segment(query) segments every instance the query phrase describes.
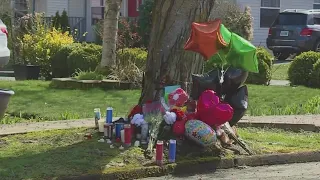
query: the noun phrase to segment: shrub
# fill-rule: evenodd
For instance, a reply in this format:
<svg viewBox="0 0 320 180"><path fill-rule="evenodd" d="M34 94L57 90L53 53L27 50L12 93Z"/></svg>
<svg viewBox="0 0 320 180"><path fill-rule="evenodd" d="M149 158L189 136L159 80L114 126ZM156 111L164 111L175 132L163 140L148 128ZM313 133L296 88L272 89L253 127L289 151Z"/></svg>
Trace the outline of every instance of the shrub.
<svg viewBox="0 0 320 180"><path fill-rule="evenodd" d="M102 54L102 47L99 45L82 43L75 43L70 45L64 46L53 56L52 61L52 73L53 77L69 77L74 74L76 70L87 71L93 71L97 67L101 60Z"/></svg>
<svg viewBox="0 0 320 180"><path fill-rule="evenodd" d="M245 7L245 9L243 12L240 8L236 3L223 0L217 0L213 9L212 10L210 18L213 19L217 18L221 19L223 24L231 31L239 35L248 40L252 40L253 36L253 19L251 14L251 10L249 7Z"/></svg>
<svg viewBox="0 0 320 180"><path fill-rule="evenodd" d="M21 48L21 52L24 63L36 65L40 65L41 69L41 75L47 79L51 78L51 57L55 55L63 45L73 44L73 37L67 32L63 32L59 29L51 28L47 28L41 19L43 17L40 15L35 16L36 20L34 25L33 30L23 36L20 40Z"/></svg>
<svg viewBox="0 0 320 180"><path fill-rule="evenodd" d="M117 57L118 62L122 65L125 65L128 61L132 62L140 69L144 69L144 65L145 66L148 53L147 53L146 49L140 48L124 48L126 49L122 49L118 50Z"/></svg>
<svg viewBox="0 0 320 180"><path fill-rule="evenodd" d="M79 70L75 73L74 77L78 80L103 80L104 76L101 74L95 71L83 71Z"/></svg>
<svg viewBox="0 0 320 180"><path fill-rule="evenodd" d="M138 28L138 32L142 39L141 40L143 47L145 47L147 48L149 44L150 35L152 26L152 17L153 17L152 13L154 2L154 0L145 0L143 4L141 5L139 9Z"/></svg>
<svg viewBox="0 0 320 180"><path fill-rule="evenodd" d="M257 48L257 55L258 63L259 73L249 73L249 75L247 81L248 83L257 84L269 84L269 83L271 79L272 71L271 73L273 62L273 58L269 52L266 49L262 48Z"/></svg>
<svg viewBox="0 0 320 180"><path fill-rule="evenodd" d="M60 17L59 11L58 10L53 18L52 16L52 26L56 28L57 29L62 29L63 32L66 32L69 28L70 27L67 13L64 9L62 13Z"/></svg>
<svg viewBox="0 0 320 180"><path fill-rule="evenodd" d="M288 70L288 77L291 83L291 84L298 85L312 86L310 81L312 76L316 74L316 72L313 72L314 68L317 69L319 65L315 65L315 64L320 58L320 53L309 51L310 52L305 52L295 57ZM313 81L315 80L313 77Z"/></svg>
<svg viewBox="0 0 320 180"><path fill-rule="evenodd" d="M310 80L309 82L311 83L309 83L311 87L320 88L320 60L319 60L314 64L313 68L313 72L311 74Z"/></svg>
<svg viewBox="0 0 320 180"><path fill-rule="evenodd" d="M118 33L117 48L120 49L125 48L140 47L141 45L141 38L137 32L138 30L138 26L136 22L134 21L129 22L127 19L122 18L122 19L119 20L118 25ZM103 37L103 20L102 20L98 22L97 22L94 28L95 32L95 42L100 45L102 45Z"/></svg>

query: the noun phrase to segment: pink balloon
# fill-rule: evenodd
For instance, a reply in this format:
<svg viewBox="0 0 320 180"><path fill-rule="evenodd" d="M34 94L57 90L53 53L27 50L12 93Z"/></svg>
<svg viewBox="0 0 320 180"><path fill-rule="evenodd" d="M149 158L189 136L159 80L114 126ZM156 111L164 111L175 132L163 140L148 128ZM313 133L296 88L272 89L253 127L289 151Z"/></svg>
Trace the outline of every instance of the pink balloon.
<svg viewBox="0 0 320 180"><path fill-rule="evenodd" d="M233 116L233 108L228 104L222 103L218 105L217 105L213 111L213 118L212 118L214 122L213 122L215 126L218 126L223 124L231 120Z"/></svg>
<svg viewBox="0 0 320 180"><path fill-rule="evenodd" d="M203 92L199 98L197 106L197 111L208 111L206 110L211 109L220 103L220 99L219 98L214 91L210 90L207 90Z"/></svg>

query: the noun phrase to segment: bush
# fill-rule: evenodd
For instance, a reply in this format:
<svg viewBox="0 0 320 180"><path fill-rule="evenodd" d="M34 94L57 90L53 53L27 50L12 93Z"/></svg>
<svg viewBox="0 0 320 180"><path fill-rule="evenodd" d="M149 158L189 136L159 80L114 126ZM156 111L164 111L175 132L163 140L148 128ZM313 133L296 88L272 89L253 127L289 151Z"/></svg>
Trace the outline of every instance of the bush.
<svg viewBox="0 0 320 180"><path fill-rule="evenodd" d="M69 77L73 75L79 71L88 73L88 71L93 71L100 64L101 58L102 49L101 45L73 43L75 44L65 46L60 49L58 53L56 53L52 60L52 71L53 77L57 77L60 78L65 77ZM139 81L142 76L142 72L145 66L147 56L147 52L145 49L135 48L126 48L117 51L117 65L109 76L109 78L124 81Z"/></svg>
<svg viewBox="0 0 320 180"><path fill-rule="evenodd" d="M311 87L320 88L320 60L318 60L314 65L312 74L311 75L310 79L310 83L309 83Z"/></svg>
<svg viewBox="0 0 320 180"><path fill-rule="evenodd" d="M248 40L252 40L253 36L253 19L251 14L251 10L249 7L245 7L245 9L243 12L240 8L236 3L223 0L217 0L213 9L212 10L211 14L210 19L213 19L218 18L222 20L222 22L230 31L235 33L239 35Z"/></svg>
<svg viewBox="0 0 320 180"><path fill-rule="evenodd" d="M118 50L117 57L118 62L117 66L113 68L107 78L116 80L123 81L131 82L137 84L141 84L142 81L143 71L144 70L148 52L144 49L136 48L128 48L124 49Z"/></svg>
<svg viewBox="0 0 320 180"><path fill-rule="evenodd" d="M141 39L143 47L145 47L147 48L149 44L150 35L152 26L152 17L153 17L152 13L154 2L154 0L145 0L143 4L141 5L139 9L138 28L138 32L142 39Z"/></svg>
<svg viewBox="0 0 320 180"><path fill-rule="evenodd" d="M315 65L316 63L320 58L320 53L309 51L310 52L305 52L295 57L288 70L288 77L291 83L291 84L298 85L312 86L311 83L312 76L316 75L317 72L314 72L314 68L318 69L319 64ZM313 78L314 82L315 78Z"/></svg>
<svg viewBox="0 0 320 180"><path fill-rule="evenodd" d="M272 56L266 49L262 48L257 48L257 55L258 63L259 73L250 73L246 82L248 83L257 84L264 84L268 85L271 79L272 73L273 58Z"/></svg>
<svg viewBox="0 0 320 180"><path fill-rule="evenodd" d="M141 38L137 32L138 30L138 26L136 21L128 21L127 19L121 18L118 23L118 34L117 47L118 49L127 48L140 47L141 45ZM95 24L94 31L95 29L95 43L101 45L102 45L103 39L103 19Z"/></svg>
<svg viewBox="0 0 320 180"><path fill-rule="evenodd" d="M147 53L146 49L140 48L124 48L126 49L122 49L118 50L117 57L118 62L122 65L125 65L128 61L132 62L140 69L144 69L145 66L148 53Z"/></svg>
<svg viewBox="0 0 320 180"><path fill-rule="evenodd" d="M101 74L95 71L83 71L79 70L75 73L74 77L78 80L103 80L104 76Z"/></svg>
<svg viewBox="0 0 320 180"><path fill-rule="evenodd" d="M36 15L35 23L32 31L28 33L23 35L22 39L20 39L21 48L21 52L24 63L27 64L40 65L41 69L41 75L47 79L51 79L51 59L59 50L62 46L74 43L73 42L73 37L67 32L63 33L60 29L50 28L46 27L42 19L42 15Z"/></svg>
<svg viewBox="0 0 320 180"><path fill-rule="evenodd" d="M59 77L57 78L65 77L69 77L73 75L77 70L86 71L93 71L97 67L101 60L102 54L102 47L99 45L82 43L75 43L70 45L64 46L53 56L52 61L52 73L53 77Z"/></svg>

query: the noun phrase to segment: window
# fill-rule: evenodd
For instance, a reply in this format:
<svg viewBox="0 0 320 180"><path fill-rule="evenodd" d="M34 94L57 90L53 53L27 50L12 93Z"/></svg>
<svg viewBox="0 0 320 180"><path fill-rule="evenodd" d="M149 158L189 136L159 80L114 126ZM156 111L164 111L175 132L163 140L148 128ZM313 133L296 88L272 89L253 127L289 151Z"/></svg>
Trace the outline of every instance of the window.
<svg viewBox="0 0 320 180"><path fill-rule="evenodd" d="M278 25L307 25L307 22L308 18L306 14L298 13L281 13L277 18L275 21L275 24Z"/></svg>
<svg viewBox="0 0 320 180"><path fill-rule="evenodd" d="M277 17L280 12L280 0L261 0L260 17L260 27L263 28L267 28L271 27L272 24Z"/></svg>
<svg viewBox="0 0 320 180"><path fill-rule="evenodd" d="M99 20L104 19L104 7L93 7L91 8L92 18L92 24L97 24L95 23L99 22Z"/></svg>
<svg viewBox="0 0 320 180"><path fill-rule="evenodd" d="M313 9L320 9L320 0L314 0L313 7Z"/></svg>

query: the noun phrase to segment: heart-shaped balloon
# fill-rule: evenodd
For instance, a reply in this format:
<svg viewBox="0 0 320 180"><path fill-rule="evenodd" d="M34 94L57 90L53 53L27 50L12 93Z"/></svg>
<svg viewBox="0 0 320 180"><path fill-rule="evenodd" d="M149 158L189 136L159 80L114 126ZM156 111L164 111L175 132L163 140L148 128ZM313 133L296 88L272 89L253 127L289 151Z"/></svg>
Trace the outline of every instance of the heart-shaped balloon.
<svg viewBox="0 0 320 180"><path fill-rule="evenodd" d="M220 103L220 100L217 94L212 90L205 90L201 95L198 101L197 107L197 111L200 112L206 111L213 108Z"/></svg>
<svg viewBox="0 0 320 180"><path fill-rule="evenodd" d="M220 103L222 104L217 105L214 110L213 113L212 120L213 118L213 123L216 127L217 126L221 125L231 120L233 116L233 109L230 105L225 103Z"/></svg>

